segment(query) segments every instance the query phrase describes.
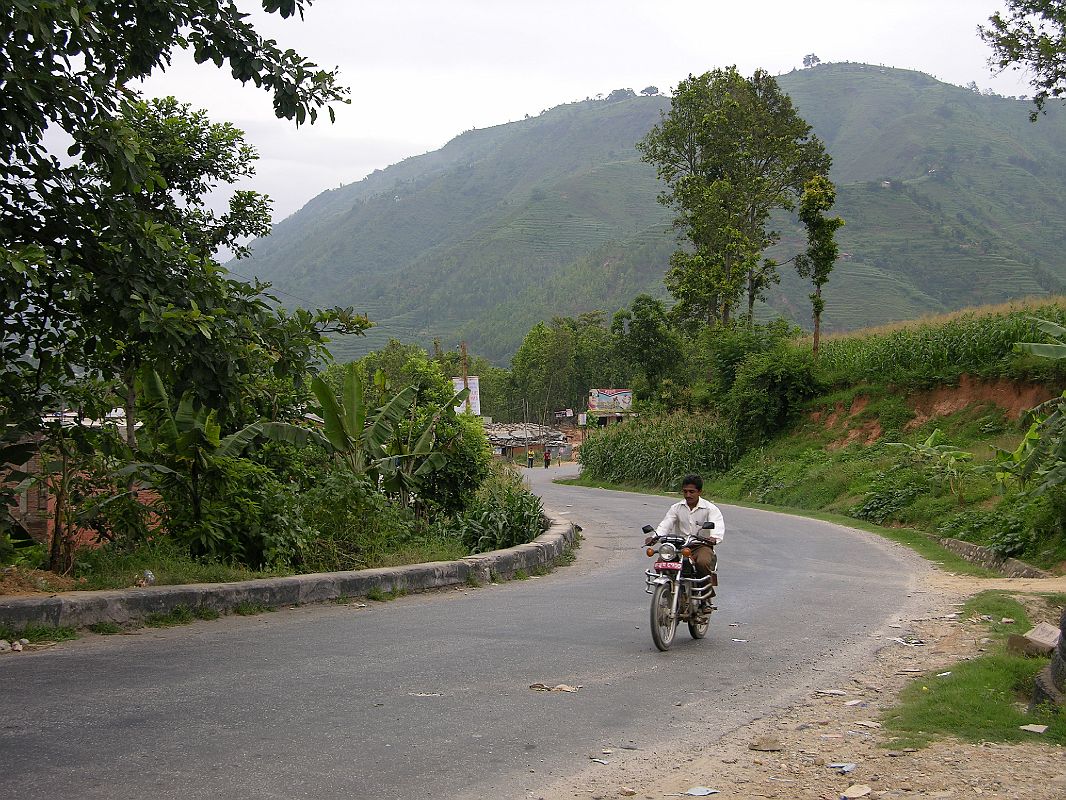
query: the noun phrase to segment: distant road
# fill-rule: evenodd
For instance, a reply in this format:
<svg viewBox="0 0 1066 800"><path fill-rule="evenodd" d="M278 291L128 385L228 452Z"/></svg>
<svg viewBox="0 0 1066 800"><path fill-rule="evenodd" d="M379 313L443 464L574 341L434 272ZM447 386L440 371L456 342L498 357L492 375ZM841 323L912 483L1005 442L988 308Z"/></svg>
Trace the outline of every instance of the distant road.
<svg viewBox="0 0 1066 800"><path fill-rule="evenodd" d="M585 539L576 563L545 577L474 589L437 592L359 608L333 605L295 609L122 636L94 637L34 653L0 656L0 691L4 697L0 738L0 771L8 794L21 800L69 798L230 800L254 798L381 799L524 797L540 785L588 766L588 754L620 747L646 748L686 731L709 741L805 688L828 685L837 669L851 669L872 645L871 633L903 611L911 583L924 567L909 553L869 535L814 521L725 506L727 534L720 551L720 606L706 640L694 642L682 628L670 653L656 652L648 631L641 524L659 522L670 499L555 485L548 478L570 470L564 467L526 471L548 506L582 525ZM577 693L540 693L527 688L535 682L581 686Z"/></svg>

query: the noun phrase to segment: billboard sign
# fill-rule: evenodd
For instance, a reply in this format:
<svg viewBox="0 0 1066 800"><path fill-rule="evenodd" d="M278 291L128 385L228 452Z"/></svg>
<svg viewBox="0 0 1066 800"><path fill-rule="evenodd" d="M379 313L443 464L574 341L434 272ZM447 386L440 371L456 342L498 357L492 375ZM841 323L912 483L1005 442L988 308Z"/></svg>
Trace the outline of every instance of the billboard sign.
<svg viewBox="0 0 1066 800"><path fill-rule="evenodd" d="M468 410L475 415L480 416L481 414L479 384L479 380L478 376L469 376L466 380L470 393L468 399L456 406L456 411L460 413L464 413ZM455 392L459 392L463 390L464 386L464 379L461 377L453 377L452 381Z"/></svg>
<svg viewBox="0 0 1066 800"><path fill-rule="evenodd" d="M588 411L594 413L627 413L632 411L633 393L631 389L589 389Z"/></svg>

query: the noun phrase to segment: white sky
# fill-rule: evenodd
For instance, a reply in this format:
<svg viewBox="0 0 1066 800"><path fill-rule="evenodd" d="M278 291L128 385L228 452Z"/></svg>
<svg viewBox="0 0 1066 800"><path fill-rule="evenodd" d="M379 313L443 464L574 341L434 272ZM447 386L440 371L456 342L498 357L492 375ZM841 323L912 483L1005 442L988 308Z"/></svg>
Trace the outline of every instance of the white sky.
<svg viewBox="0 0 1066 800"><path fill-rule="evenodd" d="M994 76L987 63L990 53L975 29L1004 4L998 0L664 0L653 2L626 0L390 0L317 0L301 21L254 13L259 31L326 68L340 67L342 82L352 88L352 104L336 106L337 124L324 120L301 128L274 117L269 95L250 84L243 87L209 64L195 65L187 56L145 84L148 95L170 95L208 110L214 120L236 123L259 152L258 175L248 185L274 199L275 222L291 214L322 190L357 181L373 170L437 148L464 130L502 124L562 103L625 87L638 91L651 84L666 92L687 75L734 64L746 75L761 67L775 74L801 66L803 55L814 52L824 61L856 61L919 70L960 86L972 81L1008 96L1033 93L1020 72Z"/></svg>

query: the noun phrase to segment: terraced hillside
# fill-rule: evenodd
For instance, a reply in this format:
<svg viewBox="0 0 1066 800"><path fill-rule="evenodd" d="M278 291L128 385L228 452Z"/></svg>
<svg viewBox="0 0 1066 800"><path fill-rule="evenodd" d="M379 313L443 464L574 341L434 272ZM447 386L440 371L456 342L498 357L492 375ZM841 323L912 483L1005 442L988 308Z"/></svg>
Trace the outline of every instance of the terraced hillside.
<svg viewBox="0 0 1066 800"><path fill-rule="evenodd" d="M353 304L379 323L367 339L347 344L341 353L353 356L392 337L427 342L437 337L449 344L464 336L477 351L504 362L536 321L598 309L613 312L642 290L662 295L662 275L675 242L668 210L654 202L659 188L651 168L641 163L633 146L669 103L666 97L636 97L614 102L588 101L558 106L533 119L462 134L439 151L409 159L354 184L325 192L255 245L253 261L242 266L286 291L327 304ZM1029 123L1027 102L979 95L916 72L833 63L784 75L778 79L833 155L833 177L840 187L837 212L848 221L838 236L845 254L826 289L825 329L842 330L1023 296L1061 291L1066 281L1066 116L1057 108L1036 124ZM809 318L808 287L786 270L759 315L781 314L803 325ZM784 215L778 222L783 238L771 256L787 260L803 245L799 229Z"/></svg>

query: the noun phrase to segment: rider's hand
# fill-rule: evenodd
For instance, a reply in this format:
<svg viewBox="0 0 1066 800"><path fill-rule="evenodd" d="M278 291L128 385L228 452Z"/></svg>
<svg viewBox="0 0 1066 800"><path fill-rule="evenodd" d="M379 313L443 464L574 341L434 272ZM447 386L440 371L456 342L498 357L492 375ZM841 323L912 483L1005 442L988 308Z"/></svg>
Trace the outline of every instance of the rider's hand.
<svg viewBox="0 0 1066 800"><path fill-rule="evenodd" d="M645 545L648 546L655 542L658 537L656 536L648 536L645 540Z"/></svg>

